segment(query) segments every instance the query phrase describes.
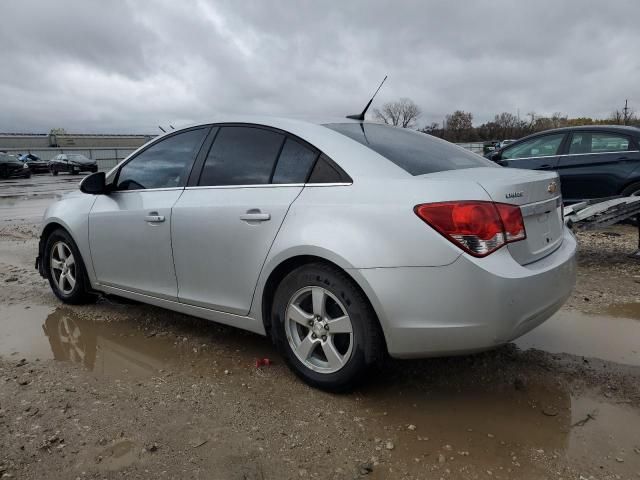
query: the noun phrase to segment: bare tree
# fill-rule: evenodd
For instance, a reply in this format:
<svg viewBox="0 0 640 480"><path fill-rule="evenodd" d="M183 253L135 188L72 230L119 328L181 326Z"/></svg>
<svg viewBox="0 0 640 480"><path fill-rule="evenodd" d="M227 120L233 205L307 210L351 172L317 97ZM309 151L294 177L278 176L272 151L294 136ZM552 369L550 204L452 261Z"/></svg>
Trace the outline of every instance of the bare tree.
<svg viewBox="0 0 640 480"><path fill-rule="evenodd" d="M375 118L382 121L387 124L404 128L411 128L415 126L415 122L421 116L421 110L410 98L401 98L399 101L387 103L383 105L382 110L374 109Z"/></svg>
<svg viewBox="0 0 640 480"><path fill-rule="evenodd" d="M472 132L473 128L472 122L473 116L470 112L466 112L458 110L451 114L446 116L446 125L445 138L450 141L457 142L468 140Z"/></svg>

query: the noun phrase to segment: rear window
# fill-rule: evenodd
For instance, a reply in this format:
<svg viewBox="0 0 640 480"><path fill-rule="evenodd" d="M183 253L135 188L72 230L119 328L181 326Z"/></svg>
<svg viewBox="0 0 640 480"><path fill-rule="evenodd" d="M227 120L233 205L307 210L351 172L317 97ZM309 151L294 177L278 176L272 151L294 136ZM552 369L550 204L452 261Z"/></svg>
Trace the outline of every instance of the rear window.
<svg viewBox="0 0 640 480"><path fill-rule="evenodd" d="M498 167L495 163L455 145L427 134L407 129L398 128L385 125L365 123L347 123L343 124L326 124L325 126L350 138L373 150L414 176L443 171L479 167Z"/></svg>

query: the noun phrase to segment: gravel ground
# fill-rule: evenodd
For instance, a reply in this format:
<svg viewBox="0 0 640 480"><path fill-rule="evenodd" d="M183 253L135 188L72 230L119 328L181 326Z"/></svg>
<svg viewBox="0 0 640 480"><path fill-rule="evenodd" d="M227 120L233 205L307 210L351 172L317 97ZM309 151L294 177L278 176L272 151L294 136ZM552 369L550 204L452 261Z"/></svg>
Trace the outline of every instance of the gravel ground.
<svg viewBox="0 0 640 480"><path fill-rule="evenodd" d="M334 395L311 389L297 380L282 363L265 338L148 306L103 300L94 306L62 307L33 268L37 228L29 224L0 226L0 326L6 334L0 340L0 478L208 478L221 479L356 478L599 478L640 478L640 368L569 355L530 351L523 352L511 345L479 355L417 361L388 361L362 388L350 394ZM640 266L624 256L636 248L637 230L621 225L605 233L580 233L578 287L565 308L598 315L639 301ZM269 357L273 365L257 368L254 360ZM75 349L64 342L75 335Z"/></svg>

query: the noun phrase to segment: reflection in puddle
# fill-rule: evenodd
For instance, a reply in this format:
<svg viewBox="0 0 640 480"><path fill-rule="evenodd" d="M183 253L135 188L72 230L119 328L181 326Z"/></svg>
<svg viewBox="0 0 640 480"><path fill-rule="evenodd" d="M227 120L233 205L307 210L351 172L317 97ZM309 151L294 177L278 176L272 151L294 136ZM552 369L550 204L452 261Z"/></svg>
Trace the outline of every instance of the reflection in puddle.
<svg viewBox="0 0 640 480"><path fill-rule="evenodd" d="M76 363L97 374L112 377L138 378L152 376L169 365L181 367L187 365L191 368L231 368L239 364L249 364L260 358L274 355L272 346L262 337L230 328L223 345L200 344L196 347L185 342L186 338L165 332L146 333L130 322L109 322L88 319L65 307L52 310L46 307L0 306L0 327L3 333L0 337L0 356L33 359L51 359ZM203 326L218 329L215 325L203 321ZM200 333L206 336L207 332L204 328Z"/></svg>
<svg viewBox="0 0 640 480"><path fill-rule="evenodd" d="M622 316L592 315L585 314L575 311L560 311L540 326L514 342L522 349L534 348L554 353L567 353L581 356L598 358L618 363L640 366L640 322L636 319L624 318L625 312L632 312L636 307L627 306L613 307Z"/></svg>

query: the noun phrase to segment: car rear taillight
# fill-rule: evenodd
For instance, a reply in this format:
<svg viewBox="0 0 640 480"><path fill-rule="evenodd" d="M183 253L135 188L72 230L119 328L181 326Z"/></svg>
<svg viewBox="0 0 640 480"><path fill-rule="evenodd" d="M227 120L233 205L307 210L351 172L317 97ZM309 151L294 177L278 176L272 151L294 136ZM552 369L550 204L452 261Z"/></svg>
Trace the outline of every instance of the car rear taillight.
<svg viewBox="0 0 640 480"><path fill-rule="evenodd" d="M508 243L526 239L526 234L522 214L519 206L485 201L454 201L418 205L413 209L417 215L446 238L470 254L479 257L486 256Z"/></svg>

